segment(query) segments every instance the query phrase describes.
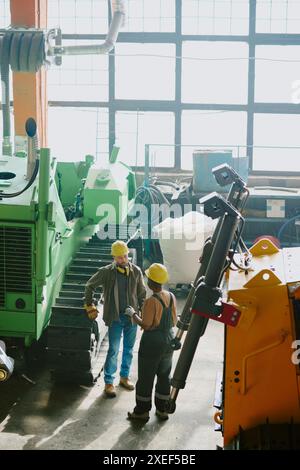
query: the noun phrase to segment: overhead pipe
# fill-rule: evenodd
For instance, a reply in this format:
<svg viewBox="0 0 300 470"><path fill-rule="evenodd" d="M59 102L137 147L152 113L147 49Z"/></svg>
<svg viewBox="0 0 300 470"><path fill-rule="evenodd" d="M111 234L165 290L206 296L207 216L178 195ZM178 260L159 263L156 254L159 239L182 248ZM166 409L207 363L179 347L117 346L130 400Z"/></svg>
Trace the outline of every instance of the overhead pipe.
<svg viewBox="0 0 300 470"><path fill-rule="evenodd" d="M2 106L3 128L3 136L2 151L3 155L10 156L12 155L11 132L10 109L10 100L9 77L9 65L10 49L12 38L12 33L8 32L5 36L0 36L0 47L1 69L1 77L2 99Z"/></svg>
<svg viewBox="0 0 300 470"><path fill-rule="evenodd" d="M111 24L107 35L105 40L102 44L92 45L66 46L56 46L52 47L50 46L47 54L50 56L75 55L103 54L109 53L115 46L119 32L120 28L124 24L125 16L125 4L124 0L114 0L112 3L114 12Z"/></svg>

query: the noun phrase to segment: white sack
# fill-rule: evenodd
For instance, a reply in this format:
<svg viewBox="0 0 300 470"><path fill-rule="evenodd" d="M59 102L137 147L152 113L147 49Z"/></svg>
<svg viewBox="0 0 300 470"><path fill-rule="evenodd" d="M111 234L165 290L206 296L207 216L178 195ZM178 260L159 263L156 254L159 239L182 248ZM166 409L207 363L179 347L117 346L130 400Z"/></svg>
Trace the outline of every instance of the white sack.
<svg viewBox="0 0 300 470"><path fill-rule="evenodd" d="M153 228L153 236L159 240L164 259L164 263L169 273L169 284L189 284L194 280L199 269L199 258L201 255L205 240L212 235L218 220L213 220L201 213L197 212L189 212L184 216L176 219L170 218L165 219L162 223Z"/></svg>

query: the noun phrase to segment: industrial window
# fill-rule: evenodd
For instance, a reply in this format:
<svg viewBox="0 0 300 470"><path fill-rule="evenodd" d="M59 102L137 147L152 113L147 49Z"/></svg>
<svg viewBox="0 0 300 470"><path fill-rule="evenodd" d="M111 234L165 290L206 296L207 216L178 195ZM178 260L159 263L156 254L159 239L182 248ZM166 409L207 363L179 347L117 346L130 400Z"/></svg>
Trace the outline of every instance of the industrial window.
<svg viewBox="0 0 300 470"><path fill-rule="evenodd" d="M217 111L183 111L182 116L182 135L181 166L183 170L192 170L193 166L193 151L196 149L232 149L233 156L238 157L246 156L247 112Z"/></svg>
<svg viewBox="0 0 300 470"><path fill-rule="evenodd" d="M166 112L136 112L118 111L116 114L116 143L120 148L120 160L129 165L134 166L145 166L145 144L157 144L150 147L150 162L151 166L160 167L174 167L174 149L175 129L174 114Z"/></svg>
<svg viewBox="0 0 300 470"><path fill-rule="evenodd" d="M60 161L83 161L86 154L91 154L102 161L108 157L108 109L104 108L61 108L57 107L53 108L49 107L49 145L51 149L51 153Z"/></svg>
<svg viewBox="0 0 300 470"><path fill-rule="evenodd" d="M253 170L258 171L300 171L300 115L261 114L256 114L254 122L254 143Z"/></svg>
<svg viewBox="0 0 300 470"><path fill-rule="evenodd" d="M256 13L256 32L261 33L299 33L300 27L300 4L299 0L257 0Z"/></svg>
<svg viewBox="0 0 300 470"><path fill-rule="evenodd" d="M136 44L118 43L115 48L116 60L116 99L168 100L175 100L175 45L171 44Z"/></svg>
<svg viewBox="0 0 300 470"><path fill-rule="evenodd" d="M248 62L248 47L247 43L205 42L183 42L182 81L182 101L192 103L243 104L247 102Z"/></svg>
<svg viewBox="0 0 300 470"><path fill-rule="evenodd" d="M295 93L300 86L299 58L300 50L300 46L256 46L256 69L255 92L255 98L257 102L280 102L289 103L293 102Z"/></svg>
<svg viewBox="0 0 300 470"><path fill-rule="evenodd" d="M48 0L48 28L61 27L63 34L106 34L108 29L108 0Z"/></svg>
<svg viewBox="0 0 300 470"><path fill-rule="evenodd" d="M67 55L62 57L62 65L58 66L52 65L49 70L48 75L48 97L50 101L107 101L108 99L108 55L67 56ZM68 41L64 40L64 45L75 45L90 44L94 41Z"/></svg>
<svg viewBox="0 0 300 470"><path fill-rule="evenodd" d="M127 0L126 4L127 10L127 16L123 31L126 32L171 32L175 31L175 0Z"/></svg>
<svg viewBox="0 0 300 470"><path fill-rule="evenodd" d="M10 11L10 0L0 0L0 28L5 28L9 26L11 22Z"/></svg>
<svg viewBox="0 0 300 470"><path fill-rule="evenodd" d="M210 35L214 34L227 35L247 35L249 30L249 4L248 0L184 0L182 3L182 30L183 34L191 34Z"/></svg>

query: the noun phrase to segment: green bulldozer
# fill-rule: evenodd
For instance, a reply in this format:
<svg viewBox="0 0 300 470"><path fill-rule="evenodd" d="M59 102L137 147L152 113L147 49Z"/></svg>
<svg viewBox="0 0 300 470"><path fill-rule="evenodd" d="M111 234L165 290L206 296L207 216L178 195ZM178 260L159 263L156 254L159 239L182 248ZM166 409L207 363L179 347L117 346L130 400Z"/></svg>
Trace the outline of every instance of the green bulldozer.
<svg viewBox="0 0 300 470"><path fill-rule="evenodd" d="M15 134L15 150L11 142L11 127L10 71L17 72L29 73L33 76L51 60L59 66L64 55L108 54L113 48L125 16L124 1L113 2L114 13L105 42L99 45L71 46L63 47L61 29L47 31L37 28L19 26L0 30L0 67L2 94L1 108L3 125L2 152L0 150L0 382L7 381L14 369L13 351L30 351L37 345L44 345L50 366L56 378L79 383L93 383L101 371L101 363L98 359L100 346L107 331L100 314L96 322L89 320L84 309L84 290L86 282L99 268L111 262L110 244L120 238L128 242L130 248L136 243L128 238L128 214L134 203L136 192L135 176L130 168L118 161L118 148L114 148L107 163L95 162L93 155L87 155L83 161L75 162L68 155L68 161L58 161L48 148L39 148L36 120L26 115L26 108L19 106L15 116L22 127L24 119L24 144L20 151L19 135ZM95 299L101 311L101 292L98 291ZM38 98L23 90L21 96L29 95L34 104ZM132 260L136 254L136 250L132 249Z"/></svg>
<svg viewBox="0 0 300 470"><path fill-rule="evenodd" d="M101 343L106 333L106 328L100 315L96 321L89 321L83 307L84 284L98 268L111 262L110 245L117 238L127 239L127 215L135 199L135 178L131 169L114 158L104 166L95 163L93 157L88 155L83 162L56 162L47 148L37 149L34 143L36 139L36 128L34 119L29 119L26 124L28 139L28 155L0 156L0 338L8 348L14 347L29 348L46 335L46 347L50 365L56 377L80 383L93 383L102 368L97 359ZM11 372L0 355L0 380L7 380ZM97 292L96 299L101 310L101 292ZM103 211L109 204L115 210ZM133 248L132 256L137 252Z"/></svg>

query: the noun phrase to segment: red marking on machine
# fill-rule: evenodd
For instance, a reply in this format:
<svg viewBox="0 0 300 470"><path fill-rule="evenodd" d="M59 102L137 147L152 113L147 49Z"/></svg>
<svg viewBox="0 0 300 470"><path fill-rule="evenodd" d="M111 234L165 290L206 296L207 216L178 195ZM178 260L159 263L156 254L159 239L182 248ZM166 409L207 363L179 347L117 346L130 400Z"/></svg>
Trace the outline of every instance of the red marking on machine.
<svg viewBox="0 0 300 470"><path fill-rule="evenodd" d="M235 327L237 326L241 316L241 312L233 305L228 303L222 302L222 310L219 316L213 315L214 314L209 314L192 309L192 313L198 315L217 321L225 324L229 326Z"/></svg>

